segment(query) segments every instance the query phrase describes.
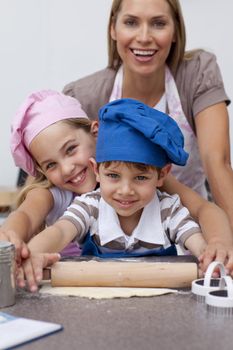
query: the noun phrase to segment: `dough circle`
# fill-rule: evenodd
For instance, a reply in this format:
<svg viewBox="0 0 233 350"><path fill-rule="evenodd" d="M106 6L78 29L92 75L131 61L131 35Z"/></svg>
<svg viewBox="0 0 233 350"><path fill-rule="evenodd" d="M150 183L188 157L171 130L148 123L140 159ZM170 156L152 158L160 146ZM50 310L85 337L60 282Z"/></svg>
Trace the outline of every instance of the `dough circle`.
<svg viewBox="0 0 233 350"><path fill-rule="evenodd" d="M171 293L175 293L178 291L174 289L160 288L126 288L116 287L118 288L112 287L51 287L51 285L47 283L42 285L40 289L40 293L45 294L65 296L75 296L87 298L92 299L108 299L119 298L142 297L149 297L161 295Z"/></svg>

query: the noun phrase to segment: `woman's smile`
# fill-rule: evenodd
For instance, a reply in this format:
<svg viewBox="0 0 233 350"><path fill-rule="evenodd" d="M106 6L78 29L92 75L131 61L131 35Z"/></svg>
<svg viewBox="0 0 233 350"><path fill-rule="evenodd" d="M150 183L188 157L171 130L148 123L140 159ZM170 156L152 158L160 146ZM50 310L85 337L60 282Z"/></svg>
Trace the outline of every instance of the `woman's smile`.
<svg viewBox="0 0 233 350"><path fill-rule="evenodd" d="M140 49L130 49L130 50L134 56L135 59L140 62L150 62L158 51L158 50Z"/></svg>

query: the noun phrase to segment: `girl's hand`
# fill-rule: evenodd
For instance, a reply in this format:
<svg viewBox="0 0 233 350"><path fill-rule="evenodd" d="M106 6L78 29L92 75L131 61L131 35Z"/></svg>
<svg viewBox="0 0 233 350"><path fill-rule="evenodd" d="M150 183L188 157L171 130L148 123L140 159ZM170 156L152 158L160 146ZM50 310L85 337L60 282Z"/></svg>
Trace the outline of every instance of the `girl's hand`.
<svg viewBox="0 0 233 350"><path fill-rule="evenodd" d="M11 230L9 230L5 231L1 229L0 232L0 238L1 242L2 240L11 242L15 247L15 257L17 265L19 265L20 266L22 259L27 259L30 255L30 253L29 248L28 248L26 243L22 241L22 239L18 237L17 233L15 231Z"/></svg>
<svg viewBox="0 0 233 350"><path fill-rule="evenodd" d="M43 275L43 268L47 267L53 264L59 260L60 259L60 255L56 253L38 253L34 254L30 254L32 255L21 263L23 264L18 268L17 272L16 281L17 279L17 284L20 288L24 288L27 285L30 292L36 292L38 289L38 284L42 281Z"/></svg>

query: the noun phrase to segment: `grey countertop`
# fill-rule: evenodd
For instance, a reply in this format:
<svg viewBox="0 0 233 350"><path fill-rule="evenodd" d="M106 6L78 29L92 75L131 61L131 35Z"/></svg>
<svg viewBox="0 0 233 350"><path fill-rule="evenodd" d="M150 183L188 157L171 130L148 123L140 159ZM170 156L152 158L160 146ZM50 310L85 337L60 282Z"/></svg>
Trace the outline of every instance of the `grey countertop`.
<svg viewBox="0 0 233 350"><path fill-rule="evenodd" d="M216 350L233 350L233 319L207 312L205 305L197 302L190 293L180 294L172 294L147 298L134 297L129 299L93 300L77 297L62 297L37 294L33 295L26 292L21 292L17 294L15 305L0 310L16 316L58 323L63 324L64 330L21 346L20 349L45 350L75 349L90 350L123 350L142 350L153 349L166 350L170 349L189 350L203 350L207 349Z"/></svg>

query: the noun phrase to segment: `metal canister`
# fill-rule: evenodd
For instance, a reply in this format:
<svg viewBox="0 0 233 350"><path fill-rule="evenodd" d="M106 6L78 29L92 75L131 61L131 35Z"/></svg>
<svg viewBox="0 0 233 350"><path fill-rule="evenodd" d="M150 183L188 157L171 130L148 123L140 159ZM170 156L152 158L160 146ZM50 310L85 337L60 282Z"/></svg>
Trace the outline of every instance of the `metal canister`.
<svg viewBox="0 0 233 350"><path fill-rule="evenodd" d="M13 305L15 302L15 248L13 244L9 242L5 241L0 241L0 307L5 307Z"/></svg>

